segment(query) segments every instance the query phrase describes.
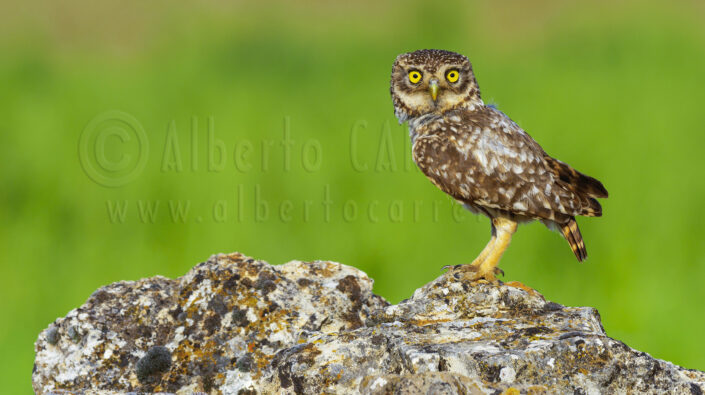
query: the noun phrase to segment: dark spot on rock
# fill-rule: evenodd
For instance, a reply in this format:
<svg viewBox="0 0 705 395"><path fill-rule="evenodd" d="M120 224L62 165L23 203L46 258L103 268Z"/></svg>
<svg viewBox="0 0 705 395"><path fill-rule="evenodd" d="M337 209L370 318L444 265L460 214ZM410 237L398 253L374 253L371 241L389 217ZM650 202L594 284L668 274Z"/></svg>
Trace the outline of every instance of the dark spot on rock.
<svg viewBox="0 0 705 395"><path fill-rule="evenodd" d="M79 329L75 326L70 326L67 333L74 343L78 343L81 339L81 334Z"/></svg>
<svg viewBox="0 0 705 395"><path fill-rule="evenodd" d="M154 346L148 350L148 351L143 357L139 359L135 367L136 374L140 382L144 382L151 376L163 374L168 371L171 366L171 353L166 347L160 346Z"/></svg>
<svg viewBox="0 0 705 395"><path fill-rule="evenodd" d="M183 289L182 289L179 295L180 299L187 300L188 300L192 293L193 293L193 289L191 287L187 287Z"/></svg>
<svg viewBox="0 0 705 395"><path fill-rule="evenodd" d="M199 284L204 280L204 278L203 274L199 272L195 277L194 275L194 283Z"/></svg>
<svg viewBox="0 0 705 395"><path fill-rule="evenodd" d="M690 393L693 395L703 395L703 391L702 390L698 385L694 383L690 383Z"/></svg>
<svg viewBox="0 0 705 395"><path fill-rule="evenodd" d="M129 337L134 338L146 338L151 337L152 331L148 326L141 324L133 327L129 327L126 331Z"/></svg>
<svg viewBox="0 0 705 395"><path fill-rule="evenodd" d="M251 279L247 277L243 278L242 279L240 282L242 285L248 288L252 288L253 287L253 283Z"/></svg>
<svg viewBox="0 0 705 395"><path fill-rule="evenodd" d="M201 321L204 312L203 312L199 310L195 310L197 311L192 311L188 318L190 318L196 322Z"/></svg>
<svg viewBox="0 0 705 395"><path fill-rule="evenodd" d="M271 303L270 305L260 311L260 317L265 317L279 308L279 306L275 303Z"/></svg>
<svg viewBox="0 0 705 395"><path fill-rule="evenodd" d="M349 275L340 280L336 288L340 291L347 294L351 301L355 302L360 300L361 294L361 290L356 277L352 275Z"/></svg>
<svg viewBox="0 0 705 395"><path fill-rule="evenodd" d="M321 351L312 344L308 343L301 348L297 357L297 363L305 365L313 365L317 356L321 354Z"/></svg>
<svg viewBox="0 0 705 395"><path fill-rule="evenodd" d="M585 345L585 341L583 339L579 339L574 342L575 346L580 348L580 347Z"/></svg>
<svg viewBox="0 0 705 395"><path fill-rule="evenodd" d="M100 288L94 292L90 297L89 302L95 304L101 304L111 298L111 295L104 288Z"/></svg>
<svg viewBox="0 0 705 395"><path fill-rule="evenodd" d="M241 389L238 391L238 395L257 395L257 391L253 389Z"/></svg>
<svg viewBox="0 0 705 395"><path fill-rule="evenodd" d="M276 289L276 284L274 280L275 277L269 272L261 272L254 286L257 289L261 291L264 296L268 294Z"/></svg>
<svg viewBox="0 0 705 395"><path fill-rule="evenodd" d="M502 293L500 297L501 302L508 308L512 310L516 314L518 315L532 313L531 308L521 299L516 299L511 297L509 292L507 291Z"/></svg>
<svg viewBox="0 0 705 395"><path fill-rule="evenodd" d="M321 329L330 319L327 315L319 322L318 323L318 318L316 314L315 313L310 316L306 323L303 327L303 329L310 331L320 331Z"/></svg>
<svg viewBox="0 0 705 395"><path fill-rule="evenodd" d="M611 348L615 349L619 349L622 351L627 352L631 349L626 344L620 341L612 339L614 340L611 345Z"/></svg>
<svg viewBox="0 0 705 395"><path fill-rule="evenodd" d="M298 395L306 393L304 391L305 386L304 388L305 381L303 376L297 375L292 375L292 377L291 377L294 387L294 393Z"/></svg>
<svg viewBox="0 0 705 395"><path fill-rule="evenodd" d="M547 327L541 326L536 326L538 327L533 327L525 328L521 330L522 334L526 336L534 336L540 334L546 334L551 333L554 331L553 330Z"/></svg>
<svg viewBox="0 0 705 395"><path fill-rule="evenodd" d="M227 311L227 307L223 300L223 297L219 295L215 295L209 302L208 305L208 309L215 312L216 313L220 316L226 315Z"/></svg>
<svg viewBox="0 0 705 395"><path fill-rule="evenodd" d="M182 322L186 320L188 317L188 313L184 311L183 311L177 316L177 320Z"/></svg>
<svg viewBox="0 0 705 395"><path fill-rule="evenodd" d="M563 310L564 306L560 304L553 302L547 302L543 307L544 312L560 311Z"/></svg>
<svg viewBox="0 0 705 395"><path fill-rule="evenodd" d="M254 361L251 355L249 354L245 354L245 355L237 359L235 366L239 371L244 372L249 372L253 370L254 366Z"/></svg>
<svg viewBox="0 0 705 395"><path fill-rule="evenodd" d="M128 353L121 352L119 353L120 355L118 361L118 366L122 368L124 368L129 365L130 358L128 354Z"/></svg>
<svg viewBox="0 0 705 395"><path fill-rule="evenodd" d="M449 367L446 359L441 356L440 358L439 356L438 370L439 372L448 371Z"/></svg>
<svg viewBox="0 0 705 395"><path fill-rule="evenodd" d="M336 288L340 291L346 294L353 304L348 311L344 313L342 317L349 323L349 329L355 329L363 326L362 320L360 318L359 311L362 306L361 290L358 282L355 276L349 275L339 281ZM342 327L341 330L346 328Z"/></svg>
<svg viewBox="0 0 705 395"><path fill-rule="evenodd" d="M300 278L297 280L297 284L301 287L308 287L311 283L312 285L312 281L306 278Z"/></svg>
<svg viewBox="0 0 705 395"><path fill-rule="evenodd" d="M574 388L573 395L586 395L586 391L581 388Z"/></svg>
<svg viewBox="0 0 705 395"><path fill-rule="evenodd" d="M262 281L267 280L276 281L277 277L277 276L273 271L277 270L273 268L270 269L272 270L263 270L259 272L258 276L258 280Z"/></svg>
<svg viewBox="0 0 705 395"><path fill-rule="evenodd" d="M608 387L620 374L622 370L622 366L621 363L616 363L610 372L609 376L606 381L601 385L604 387Z"/></svg>
<svg viewBox="0 0 705 395"><path fill-rule="evenodd" d="M221 316L217 314L211 314L205 319L204 324L204 329L210 337L216 330L220 328L221 320Z"/></svg>
<svg viewBox="0 0 705 395"><path fill-rule="evenodd" d="M656 377L659 373L663 371L663 369L660 364L654 361L649 361L649 370L646 374L645 382L646 381L655 384L656 378ZM647 356L649 355L645 353Z"/></svg>
<svg viewBox="0 0 705 395"><path fill-rule="evenodd" d="M500 376L501 366L493 365L489 365L481 362L480 367L480 372L483 379L491 383L499 382Z"/></svg>
<svg viewBox="0 0 705 395"><path fill-rule="evenodd" d="M384 343L386 339L384 335L378 334L379 335L374 335L371 339L372 344L378 346Z"/></svg>
<svg viewBox="0 0 705 395"><path fill-rule="evenodd" d="M228 278L223 284L223 289L227 291L230 294L234 291L237 286L238 280L240 280L240 275L238 274L234 274Z"/></svg>
<svg viewBox="0 0 705 395"><path fill-rule="evenodd" d="M58 342L60 336L57 327L52 325L47 331L46 335L46 339L48 343L52 345L56 345Z"/></svg>
<svg viewBox="0 0 705 395"><path fill-rule="evenodd" d="M231 314L232 314L232 323L240 327L244 327L249 326L250 322L247 318L247 310L245 309L241 309L237 307L234 307L234 308Z"/></svg>
<svg viewBox="0 0 705 395"><path fill-rule="evenodd" d="M203 386L204 390L206 393L210 393L214 386L214 378L212 374L208 374L208 375L203 376Z"/></svg>
<svg viewBox="0 0 705 395"><path fill-rule="evenodd" d="M562 340L570 338L584 335L583 332L575 331L571 332L565 333L559 336L559 340Z"/></svg>
<svg viewBox="0 0 705 395"><path fill-rule="evenodd" d="M279 365L277 369L277 373L280 383L283 388L289 388L293 384L290 376L291 376L290 369L291 371L291 362L287 362L287 363Z"/></svg>
<svg viewBox="0 0 705 395"><path fill-rule="evenodd" d="M169 311L170 316L171 315L174 320L182 321L182 319L180 317L183 312L183 310L181 306L177 305L176 308L173 309Z"/></svg>
<svg viewBox="0 0 705 395"><path fill-rule="evenodd" d="M342 318L349 323L347 328L353 330L363 326L362 320L361 320L359 315L354 306L342 315ZM339 331L343 331L346 330L346 326L344 325L339 328Z"/></svg>
<svg viewBox="0 0 705 395"><path fill-rule="evenodd" d="M364 323L365 326L369 327L373 327L378 325L384 322L389 322L393 321L393 318L385 316L383 312L383 311L379 312L373 312L373 314L367 317Z"/></svg>

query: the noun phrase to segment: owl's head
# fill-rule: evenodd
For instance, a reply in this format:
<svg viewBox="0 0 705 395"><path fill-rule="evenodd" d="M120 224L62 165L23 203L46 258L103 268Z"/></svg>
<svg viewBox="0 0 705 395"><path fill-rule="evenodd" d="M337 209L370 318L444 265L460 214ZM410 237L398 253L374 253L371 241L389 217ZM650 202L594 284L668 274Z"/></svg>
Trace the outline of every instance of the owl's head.
<svg viewBox="0 0 705 395"><path fill-rule="evenodd" d="M425 49L399 55L394 62L391 77L391 93L395 109L395 114L401 124L408 119L431 113L441 114L445 112L463 107L470 107L482 104L479 89L471 65L467 57L450 51Z"/></svg>

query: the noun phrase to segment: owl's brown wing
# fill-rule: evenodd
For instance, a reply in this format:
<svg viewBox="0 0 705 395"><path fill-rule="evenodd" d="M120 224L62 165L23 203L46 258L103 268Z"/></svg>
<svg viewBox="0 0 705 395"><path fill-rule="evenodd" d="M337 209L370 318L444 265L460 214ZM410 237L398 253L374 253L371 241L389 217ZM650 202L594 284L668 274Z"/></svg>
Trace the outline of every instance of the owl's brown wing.
<svg viewBox="0 0 705 395"><path fill-rule="evenodd" d="M575 215L599 216L601 212L599 204L592 196L571 183L571 179L563 180L555 169L555 163L560 163L549 157L535 141L504 114L490 107L474 111L459 111L419 126L413 149L413 157L419 167L434 184L457 200L471 205L496 209L530 218L542 219L565 223Z"/></svg>

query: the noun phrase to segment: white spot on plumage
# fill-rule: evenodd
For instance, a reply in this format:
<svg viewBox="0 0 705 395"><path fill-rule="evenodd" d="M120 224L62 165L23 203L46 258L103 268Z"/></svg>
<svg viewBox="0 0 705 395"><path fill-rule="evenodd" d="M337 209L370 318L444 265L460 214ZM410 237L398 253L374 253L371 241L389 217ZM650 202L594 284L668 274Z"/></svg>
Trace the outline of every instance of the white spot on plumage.
<svg viewBox="0 0 705 395"><path fill-rule="evenodd" d="M551 208L550 204L547 199L543 198L541 200L543 207L550 210Z"/></svg>
<svg viewBox="0 0 705 395"><path fill-rule="evenodd" d="M480 149L476 149L472 151L473 156L479 163L483 168L486 168L487 164L487 159L485 153Z"/></svg>
<svg viewBox="0 0 705 395"><path fill-rule="evenodd" d="M527 211L528 207L527 207L526 203L525 203L521 201L518 201L513 204L512 208L519 211Z"/></svg>
<svg viewBox="0 0 705 395"><path fill-rule="evenodd" d="M490 170L494 170L499 164L496 157L494 155L490 160L488 166Z"/></svg>

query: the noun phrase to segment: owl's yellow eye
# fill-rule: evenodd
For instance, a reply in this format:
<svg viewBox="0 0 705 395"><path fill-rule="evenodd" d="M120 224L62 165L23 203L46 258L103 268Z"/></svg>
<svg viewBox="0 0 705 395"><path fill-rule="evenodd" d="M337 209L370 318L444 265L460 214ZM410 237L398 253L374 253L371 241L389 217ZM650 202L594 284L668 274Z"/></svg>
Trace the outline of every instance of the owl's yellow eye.
<svg viewBox="0 0 705 395"><path fill-rule="evenodd" d="M459 73L457 70L453 69L451 70L449 70L446 74L446 78L449 82L454 83L458 81L459 77Z"/></svg>
<svg viewBox="0 0 705 395"><path fill-rule="evenodd" d="M409 81L414 84L416 84L421 81L422 76L420 72L415 70L413 70L408 73L408 75Z"/></svg>

